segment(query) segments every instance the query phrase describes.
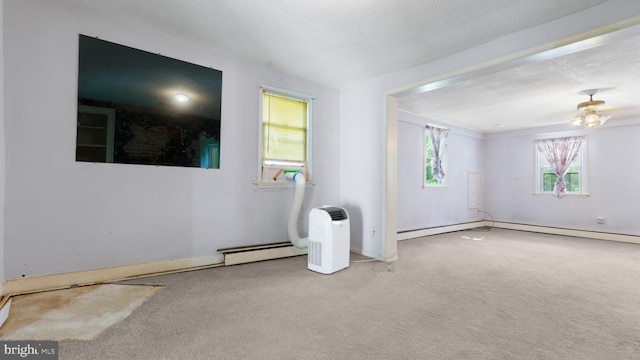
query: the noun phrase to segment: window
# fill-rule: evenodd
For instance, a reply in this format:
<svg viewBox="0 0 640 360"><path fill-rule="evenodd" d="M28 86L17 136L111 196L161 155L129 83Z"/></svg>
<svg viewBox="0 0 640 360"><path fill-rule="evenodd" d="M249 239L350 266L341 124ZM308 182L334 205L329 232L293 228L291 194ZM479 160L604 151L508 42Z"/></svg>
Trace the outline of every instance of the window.
<svg viewBox="0 0 640 360"><path fill-rule="evenodd" d="M258 186L263 187L284 187L289 186L289 182L283 174L287 170L297 170L303 173L308 182L311 177L310 165L311 143L309 124L311 124L311 97L271 88L261 87L260 150L260 165Z"/></svg>
<svg viewBox="0 0 640 360"><path fill-rule="evenodd" d="M566 195L586 195L586 180L585 157L586 137L568 137L566 138L561 138L537 140L535 144L536 150L536 193L545 194L550 194L559 197Z"/></svg>
<svg viewBox="0 0 640 360"><path fill-rule="evenodd" d="M424 133L424 142L425 146L424 151L424 167L425 171L424 182L424 187L442 187L446 186L447 159L446 148L446 138L450 130L430 125L426 125Z"/></svg>
<svg viewBox="0 0 640 360"><path fill-rule="evenodd" d="M78 105L76 149L76 161L103 162L112 163L114 156L115 109L96 107L84 105Z"/></svg>

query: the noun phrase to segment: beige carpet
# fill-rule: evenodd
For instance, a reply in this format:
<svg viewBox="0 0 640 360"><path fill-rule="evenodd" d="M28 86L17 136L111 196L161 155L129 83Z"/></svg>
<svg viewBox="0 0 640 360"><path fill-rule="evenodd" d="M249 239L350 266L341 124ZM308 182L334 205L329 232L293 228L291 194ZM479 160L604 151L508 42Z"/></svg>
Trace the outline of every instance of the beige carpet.
<svg viewBox="0 0 640 360"><path fill-rule="evenodd" d="M59 356L61 360L135 360L206 359L313 360L336 359L365 360L409 359L468 360L640 360L640 245L493 229L489 231L465 231L405 241L399 244L400 260L392 264L377 262L354 262L346 269L331 275L324 275L307 270L305 256L139 279L111 285L75 289L14 298L9 319L0 333L0 338L60 339ZM120 290L126 293L120 312L97 316L93 311L118 302ZM87 328L72 337L70 328L80 325L97 324L93 331ZM16 318L23 318L24 326L8 332ZM71 316L65 324L58 318L65 308ZM163 290L150 297L157 289L146 284L163 284ZM53 305L50 312L40 313L45 303ZM364 259L352 253L352 261ZM53 335L62 327L65 335ZM145 299L149 300L131 313Z"/></svg>
<svg viewBox="0 0 640 360"><path fill-rule="evenodd" d="M158 290L160 286L125 285L105 284L15 296L12 300L8 319L0 329L0 339L5 340L92 340L104 330L129 316L133 311Z"/></svg>
<svg viewBox="0 0 640 360"><path fill-rule="evenodd" d="M161 276L125 282L129 284L162 284L166 287L151 298L129 317L106 330L92 341L65 340L60 342L60 360L183 360L249 359L264 360L387 360L391 359L480 360L640 360L640 245L494 229L490 231L466 231L404 241L399 244L400 260L392 264L377 262L352 263L347 269L328 276L307 270L305 256ZM363 258L352 253L352 261Z"/></svg>

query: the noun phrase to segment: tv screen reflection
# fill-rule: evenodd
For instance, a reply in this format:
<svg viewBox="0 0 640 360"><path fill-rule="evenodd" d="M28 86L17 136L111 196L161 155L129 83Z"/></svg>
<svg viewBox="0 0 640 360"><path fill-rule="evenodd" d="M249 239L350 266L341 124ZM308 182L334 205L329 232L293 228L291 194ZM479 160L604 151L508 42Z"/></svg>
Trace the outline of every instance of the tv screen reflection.
<svg viewBox="0 0 640 360"><path fill-rule="evenodd" d="M220 167L220 130L222 71L186 62L83 35L79 36L78 97L77 135L76 140L76 161L196 167L216 169Z"/></svg>

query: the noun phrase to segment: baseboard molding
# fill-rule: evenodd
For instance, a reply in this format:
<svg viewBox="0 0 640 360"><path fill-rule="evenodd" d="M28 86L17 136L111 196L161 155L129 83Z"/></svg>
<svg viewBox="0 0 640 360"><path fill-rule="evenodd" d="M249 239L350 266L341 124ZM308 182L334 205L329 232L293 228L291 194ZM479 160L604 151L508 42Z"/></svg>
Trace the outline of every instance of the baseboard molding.
<svg viewBox="0 0 640 360"><path fill-rule="evenodd" d="M307 249L299 249L292 246L273 248L260 248L250 251L171 260L83 271L10 280L0 285L2 297L0 301L0 321L11 296L36 292L67 288L74 286L81 286L177 272L187 271L218 266L226 266L307 254ZM503 222L480 221L475 222L451 225L398 233L397 237L398 241L439 234L488 226L497 228L596 239L640 244L640 236L582 230ZM361 248L351 247L352 252L376 259L378 255L365 253Z"/></svg>
<svg viewBox="0 0 640 360"><path fill-rule="evenodd" d="M365 251L361 248L359 248L351 246L350 248L350 252L361 255L367 257L368 257L374 260L378 260L383 261L381 260L381 256L380 254L376 254Z"/></svg>
<svg viewBox="0 0 640 360"><path fill-rule="evenodd" d="M362 248L357 248L353 246L350 246L350 252L366 256Z"/></svg>
<svg viewBox="0 0 640 360"><path fill-rule="evenodd" d="M495 228L524 231L548 234L588 238L592 239L640 244L640 236L635 235L621 234L584 230L560 228L536 225L502 222L484 221L423 229L398 233L397 239L398 241L439 234L488 226Z"/></svg>
<svg viewBox="0 0 640 360"><path fill-rule="evenodd" d="M17 279L6 281L1 287L4 302L12 296L23 294L67 288L74 286L83 286L115 281L200 269L218 266L225 266L308 254L306 249L299 249L291 246L272 248L265 246L256 246L253 250L234 253L220 253L209 256L179 259L90 270ZM2 311L2 303L0 303L0 311Z"/></svg>
<svg viewBox="0 0 640 360"><path fill-rule="evenodd" d="M423 229L410 231L399 232L397 235L397 240L399 241L411 239L421 237L451 232L471 229L486 226L490 222L484 221L478 221L476 222L464 223Z"/></svg>
<svg viewBox="0 0 640 360"><path fill-rule="evenodd" d="M302 249L291 246L286 246L284 247L280 246L273 248L257 248L246 251L243 251L224 253L224 265L228 266L254 262L302 255L306 255L308 253L308 249L304 248Z"/></svg>
<svg viewBox="0 0 640 360"><path fill-rule="evenodd" d="M486 224L496 228L506 229L526 231L549 234L579 237L602 240L623 242L640 244L640 236L623 234L600 232L585 230L570 229L533 225L513 223L503 222L495 222L492 224L488 220Z"/></svg>
<svg viewBox="0 0 640 360"><path fill-rule="evenodd" d="M215 255L171 260L121 266L99 269L18 279L6 281L3 285L3 296L8 297L23 294L67 288L74 286L82 286L149 276L221 266L224 264L224 257L221 253Z"/></svg>

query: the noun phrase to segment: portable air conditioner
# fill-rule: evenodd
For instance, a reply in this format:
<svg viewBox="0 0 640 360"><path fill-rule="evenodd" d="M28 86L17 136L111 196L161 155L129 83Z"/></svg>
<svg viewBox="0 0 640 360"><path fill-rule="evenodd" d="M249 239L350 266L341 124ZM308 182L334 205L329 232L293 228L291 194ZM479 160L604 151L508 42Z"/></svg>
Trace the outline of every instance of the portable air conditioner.
<svg viewBox="0 0 640 360"><path fill-rule="evenodd" d="M342 208L329 206L314 208L309 212L308 263L308 269L325 274L330 274L345 268L349 266L350 252L350 228L348 214L346 210Z"/></svg>

